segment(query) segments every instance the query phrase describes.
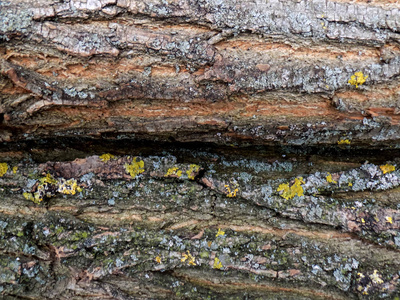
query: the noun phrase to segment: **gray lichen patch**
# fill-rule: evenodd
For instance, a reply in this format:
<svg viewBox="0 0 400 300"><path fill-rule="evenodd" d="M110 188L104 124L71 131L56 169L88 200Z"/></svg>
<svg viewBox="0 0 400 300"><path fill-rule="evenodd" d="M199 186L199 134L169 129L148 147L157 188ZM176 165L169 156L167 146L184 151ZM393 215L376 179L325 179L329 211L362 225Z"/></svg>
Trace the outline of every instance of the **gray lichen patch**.
<svg viewBox="0 0 400 300"><path fill-rule="evenodd" d="M9 6L5 3L1 2L0 5L0 17L2 21L0 27L0 37L7 39L14 35L24 34L28 33L32 24L32 12L29 10L21 10L16 7Z"/></svg>
<svg viewBox="0 0 400 300"><path fill-rule="evenodd" d="M278 283L295 284L305 286L311 280L313 285L328 285L335 289L337 293L348 291L357 288L348 279L351 274L362 269L368 269L369 264L376 263L375 258L370 258L369 251L357 250L360 243L356 241L341 241L340 243L306 238L291 232L283 237L275 234L245 233L225 228L224 235L216 237L217 229L206 229L202 237L198 239L190 239L185 232L178 231L153 231L135 227L107 228L88 226L69 217L50 213L40 220L36 220L24 226L22 231L17 226L14 230L12 219L3 220L6 235L14 235L26 252L20 253L20 259L16 260L18 268L22 267L22 275L15 271L12 276L11 262L7 262L10 271L3 273L11 282L23 282L24 278L51 276L48 269L41 267L45 262L38 261L25 264L30 255L40 254L24 245L26 230L31 230L29 243L40 246L51 243L60 259L61 265L56 267L57 273L64 267L70 265L77 269L76 261L83 262L79 267L84 269L87 276L97 279L106 278L109 274L118 270L130 277L140 279L141 272L155 272L154 276L163 276L156 271L180 268L189 272L195 272L200 270L210 278L222 276L221 281L239 277L249 284L262 284L277 276ZM195 266L188 264L183 258L185 253L189 253L194 259ZM216 256L222 264L218 274L212 266ZM200 291L206 292L210 287L206 284L200 284ZM170 288L167 281L162 280L158 283L165 288ZM388 251L386 255L394 259L397 254ZM392 270L385 270L385 279ZM3 238L2 242L6 247L8 242ZM96 260L90 263L95 256Z"/></svg>
<svg viewBox="0 0 400 300"><path fill-rule="evenodd" d="M284 286L294 288L289 294L311 295L313 289L324 287L324 293L336 295L339 299L345 292L356 297L366 291L372 295L381 295L384 288L390 289L389 296L398 294L397 284L393 279L397 273L399 238L398 233L398 208L366 196L366 192L381 198L397 189L397 161L378 164L366 163L358 167L337 163L327 173L326 160L315 158L312 163L300 159L255 157L251 159L240 156L182 150L175 155L166 152L162 155L121 155L106 153L70 161L44 163L40 165L32 161L18 162L8 161L9 166L18 165L16 173L9 171L0 179L1 195L4 206L0 222L3 275L5 293L15 293L18 285L38 283L38 290L29 289L29 296L41 293L48 297L52 278L64 278L63 284L68 284L77 271L80 275L80 284L91 284L96 281L113 282L122 274L127 280L118 284L121 293L129 293L132 282L156 285L166 293L203 298L217 293L214 285L223 283L227 295L231 296L237 293L229 288L231 283L241 283L250 295L258 295L259 289L272 284L277 288ZM37 205L21 196L25 192L33 193L44 183L58 188L48 190L53 194ZM82 191L72 194L66 184L73 178ZM14 258L5 253L15 253Z"/></svg>

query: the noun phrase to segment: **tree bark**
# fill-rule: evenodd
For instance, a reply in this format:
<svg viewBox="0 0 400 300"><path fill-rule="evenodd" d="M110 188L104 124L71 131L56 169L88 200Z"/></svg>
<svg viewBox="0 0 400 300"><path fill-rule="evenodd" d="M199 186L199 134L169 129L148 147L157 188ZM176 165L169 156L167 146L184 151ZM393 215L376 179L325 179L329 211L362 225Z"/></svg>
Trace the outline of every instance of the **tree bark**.
<svg viewBox="0 0 400 300"><path fill-rule="evenodd" d="M10 0L0 4L0 291L5 299L319 299L395 298L400 296L400 210L398 156L399 141L400 7L397 1L255 0L142 1L130 0L37 0Z"/></svg>

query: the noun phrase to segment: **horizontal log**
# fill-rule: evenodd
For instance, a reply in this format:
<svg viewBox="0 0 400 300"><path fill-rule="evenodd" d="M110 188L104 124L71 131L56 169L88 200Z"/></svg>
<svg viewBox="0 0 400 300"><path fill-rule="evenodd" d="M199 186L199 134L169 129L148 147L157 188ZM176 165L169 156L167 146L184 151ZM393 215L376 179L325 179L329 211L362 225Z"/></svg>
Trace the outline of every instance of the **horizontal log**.
<svg viewBox="0 0 400 300"><path fill-rule="evenodd" d="M2 291L7 295L23 295L32 299L63 298L73 294L76 300L91 297L102 299L163 298L235 297L244 293L252 297L282 297L288 299L351 299L368 295L372 297L385 295L392 297L399 294L398 280L400 239L399 234L400 219L398 189L400 177L396 162L360 163L329 160L325 162L318 157L308 160L264 158L253 155L251 159L241 158L241 153L225 155L207 151L194 152L190 155L183 149L163 156L133 156L104 154L68 161L50 161L39 164L14 155L14 159L2 164L0 217L2 270ZM186 162L179 161L178 157L185 157Z"/></svg>
<svg viewBox="0 0 400 300"><path fill-rule="evenodd" d="M0 140L9 142L32 138L70 137L76 132L85 137L138 136L149 140L206 141L221 144L308 145L334 145L344 139L357 146L387 147L388 143L397 145L399 135L398 88L399 62L398 5L392 1L367 2L329 1L236 1L220 3L216 1L194 2L187 1L164 3L157 1L106 1L35 3L16 1L1 4L1 16L5 21L0 28L2 39L0 55L2 132Z"/></svg>

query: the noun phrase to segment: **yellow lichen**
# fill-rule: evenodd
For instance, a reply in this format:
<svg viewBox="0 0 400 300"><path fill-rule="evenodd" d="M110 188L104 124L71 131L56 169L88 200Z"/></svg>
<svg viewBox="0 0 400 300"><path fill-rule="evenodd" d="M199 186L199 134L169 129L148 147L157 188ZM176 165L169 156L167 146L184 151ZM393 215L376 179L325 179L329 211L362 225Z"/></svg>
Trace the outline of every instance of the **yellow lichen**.
<svg viewBox="0 0 400 300"><path fill-rule="evenodd" d="M14 166L12 170L14 175L15 173L16 175L18 168L18 166Z"/></svg>
<svg viewBox="0 0 400 300"><path fill-rule="evenodd" d="M33 193L25 192L24 191L23 196L24 198L28 200L34 201L34 198L32 194Z"/></svg>
<svg viewBox="0 0 400 300"><path fill-rule="evenodd" d="M38 204L43 201L45 197L50 197L54 196L54 193L55 185L59 184L57 180L53 178L51 174L47 173L46 176L43 177L39 179L40 184L37 186L36 191L31 193L27 192L24 192L23 195L25 199L32 201L37 204Z"/></svg>
<svg viewBox="0 0 400 300"><path fill-rule="evenodd" d="M351 144L350 140L346 139L342 139L338 141L338 144L341 145L350 145Z"/></svg>
<svg viewBox="0 0 400 300"><path fill-rule="evenodd" d="M393 224L393 220L392 217L386 216L386 222L392 224Z"/></svg>
<svg viewBox="0 0 400 300"><path fill-rule="evenodd" d="M63 177L58 184L58 192L69 195L75 195L77 191L80 192L83 190L77 185L77 181L74 179L65 180Z"/></svg>
<svg viewBox="0 0 400 300"><path fill-rule="evenodd" d="M389 173L395 171L395 166L388 164L384 165L381 165L380 168L382 170L383 174Z"/></svg>
<svg viewBox="0 0 400 300"><path fill-rule="evenodd" d="M137 157L134 157L131 164L125 164L124 167L127 173L129 173L132 178L134 178L138 175L144 172L144 162L141 160L137 161Z"/></svg>
<svg viewBox="0 0 400 300"><path fill-rule="evenodd" d="M226 196L231 198L232 197L236 197L239 190L239 185L236 180L232 178L231 180L230 178L229 184L224 184Z"/></svg>
<svg viewBox="0 0 400 300"><path fill-rule="evenodd" d="M382 280L380 275L379 275L377 270L374 270L374 273L370 275L370 277L373 283L377 284L381 284L385 282Z"/></svg>
<svg viewBox="0 0 400 300"><path fill-rule="evenodd" d="M289 183L282 183L284 184L280 184L277 190L279 192L281 192L282 190L281 196L286 199L286 200L290 198L291 192Z"/></svg>
<svg viewBox="0 0 400 300"><path fill-rule="evenodd" d="M201 167L195 164L191 164L189 167L189 168L186 172L187 175L189 179L194 180L200 168Z"/></svg>
<svg viewBox="0 0 400 300"><path fill-rule="evenodd" d="M298 178L295 178L295 183L291 186L289 186L289 183L282 184L281 183L276 191L281 192L280 196L287 200L290 199L294 198L296 195L300 197L304 195L304 191L302 186L300 185L305 183L302 177Z"/></svg>
<svg viewBox="0 0 400 300"><path fill-rule="evenodd" d="M183 258L182 257L181 262L183 262L187 261L188 264L194 266L196 265L195 261L195 257L194 257L190 254L189 250L187 250L187 254L182 254Z"/></svg>
<svg viewBox="0 0 400 300"><path fill-rule="evenodd" d="M328 175L327 174L326 179L328 183L332 183L337 184L337 181L333 180L332 176L329 172Z"/></svg>
<svg viewBox="0 0 400 300"><path fill-rule="evenodd" d="M215 269L221 269L223 266L220 260L216 257L215 256L213 267Z"/></svg>
<svg viewBox="0 0 400 300"><path fill-rule="evenodd" d="M224 230L223 232L219 227L218 229L218 233L217 231L216 237L220 236L224 236L225 234Z"/></svg>
<svg viewBox="0 0 400 300"><path fill-rule="evenodd" d="M71 179L67 180L63 178L59 180L54 179L50 173L43 177L39 179L39 183L36 188L36 191L32 192L24 192L23 195L25 199L30 200L38 204L43 201L46 197L49 198L55 196L57 192L69 195L73 195L77 192L81 192L82 188L78 186L76 179Z"/></svg>
<svg viewBox="0 0 400 300"><path fill-rule="evenodd" d="M162 261L160 256L157 256L155 259L157 263L161 264Z"/></svg>
<svg viewBox="0 0 400 300"><path fill-rule="evenodd" d="M40 196L40 193L36 192L33 196L34 196L33 202L37 204L39 204L42 200L43 202L43 197Z"/></svg>
<svg viewBox="0 0 400 300"><path fill-rule="evenodd" d="M24 192L23 195L25 199L32 201L37 204L39 204L42 200L43 202L43 198L40 196L40 192L31 193L27 192Z"/></svg>
<svg viewBox="0 0 400 300"><path fill-rule="evenodd" d="M115 157L115 156L109 153L104 153L106 154L102 154L102 155L98 157L104 162L108 162L110 159L114 159Z"/></svg>
<svg viewBox="0 0 400 300"><path fill-rule="evenodd" d="M0 163L0 177L4 176L6 173L8 169L8 167L7 163Z"/></svg>
<svg viewBox="0 0 400 300"><path fill-rule="evenodd" d="M361 222L364 223L365 223L365 222L364 218L361 218Z"/></svg>
<svg viewBox="0 0 400 300"><path fill-rule="evenodd" d="M226 191L226 196L229 197L236 197L237 191L238 193L238 188L234 188L230 189L232 188L228 185L225 185Z"/></svg>
<svg viewBox="0 0 400 300"><path fill-rule="evenodd" d="M360 284L357 285L357 289L360 293L361 292L363 293L361 294L368 295L368 292L367 292L371 286L369 285L371 284L366 284L368 285L364 286ZM365 279L365 275L359 272L357 274L357 282L360 282L364 277Z"/></svg>
<svg viewBox="0 0 400 300"><path fill-rule="evenodd" d="M181 177L182 175L182 171L178 169L180 168L175 167L169 168L167 172L164 176L167 177L171 176L174 177Z"/></svg>
<svg viewBox="0 0 400 300"><path fill-rule="evenodd" d="M357 89L359 87L357 86L364 84L367 78L368 78L368 74L366 77L360 70L359 72L355 72L354 75L352 75L350 80L348 80L348 83L352 85L355 85Z"/></svg>
<svg viewBox="0 0 400 300"><path fill-rule="evenodd" d="M42 184L47 184L45 183L52 184L56 184L58 183L56 179L53 178L51 174L47 173L45 177L40 178L39 180L41 183Z"/></svg>
<svg viewBox="0 0 400 300"><path fill-rule="evenodd" d="M348 184L349 187L352 187L353 185L350 181Z"/></svg>

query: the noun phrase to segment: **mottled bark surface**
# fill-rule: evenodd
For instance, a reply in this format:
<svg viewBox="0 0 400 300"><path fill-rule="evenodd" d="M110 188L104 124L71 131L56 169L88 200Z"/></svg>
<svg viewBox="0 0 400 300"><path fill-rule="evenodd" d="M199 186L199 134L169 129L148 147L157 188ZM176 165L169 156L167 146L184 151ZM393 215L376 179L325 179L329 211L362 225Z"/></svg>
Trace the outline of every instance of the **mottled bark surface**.
<svg viewBox="0 0 400 300"><path fill-rule="evenodd" d="M380 161L366 163L363 157L343 157L339 160L327 157L293 154L280 158L266 150L250 151L223 149L174 149L164 146L148 155L146 149L130 151L133 155L90 156L70 161L51 161L36 163L40 158L35 150L32 155L8 151L7 171L0 179L1 281L2 294L38 299L56 298L61 299L218 299L325 299L394 298L399 295L400 225L399 197L400 171L392 169L397 160L387 164ZM47 157L74 155L55 150L46 153Z"/></svg>
<svg viewBox="0 0 400 300"><path fill-rule="evenodd" d="M5 299L400 299L400 199L399 142L400 6L397 1L259 0L177 0L83 0L8 0L0 2L0 292Z"/></svg>
<svg viewBox="0 0 400 300"><path fill-rule="evenodd" d="M399 42L400 15L398 1L328 1L324 0L304 1L232 1L193 1L123 0L53 1L45 0L37 1L13 0L0 3L1 72L0 83L1 94L0 110L3 115L1 139L6 142L30 138L65 136L125 136L150 139L231 143L310 145L338 143L343 137L355 144L376 146L399 141L399 91L400 57ZM351 76L362 71L365 84L350 85Z"/></svg>

